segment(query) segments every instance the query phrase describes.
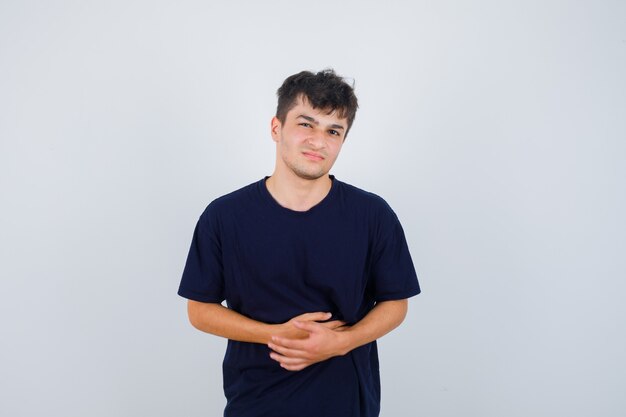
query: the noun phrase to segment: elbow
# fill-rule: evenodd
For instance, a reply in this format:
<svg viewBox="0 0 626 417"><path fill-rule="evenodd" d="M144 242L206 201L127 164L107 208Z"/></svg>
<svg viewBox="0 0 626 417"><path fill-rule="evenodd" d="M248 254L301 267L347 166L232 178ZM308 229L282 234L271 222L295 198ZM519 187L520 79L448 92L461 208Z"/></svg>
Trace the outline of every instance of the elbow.
<svg viewBox="0 0 626 417"><path fill-rule="evenodd" d="M379 302L377 308L381 309L381 312L391 326L392 329L398 327L404 320L408 312L408 299L401 299L397 300L391 300Z"/></svg>
<svg viewBox="0 0 626 417"><path fill-rule="evenodd" d="M385 302L388 306L387 314L392 324L393 328L400 326L405 319L407 315L408 311L408 299L401 299L399 300L394 300Z"/></svg>
<svg viewBox="0 0 626 417"><path fill-rule="evenodd" d="M202 324L202 303L196 302L198 301L189 300L187 306L187 311L188 319L191 325L196 329L201 330Z"/></svg>
<svg viewBox="0 0 626 417"><path fill-rule="evenodd" d="M408 299L402 299L404 300L399 300L397 301L398 305L398 325L400 325L405 319L407 315L408 311Z"/></svg>
<svg viewBox="0 0 626 417"><path fill-rule="evenodd" d="M221 311L224 307L218 303L208 303L189 300L187 309L188 311L188 318L191 325L195 328L204 332L213 333L216 322L219 319Z"/></svg>

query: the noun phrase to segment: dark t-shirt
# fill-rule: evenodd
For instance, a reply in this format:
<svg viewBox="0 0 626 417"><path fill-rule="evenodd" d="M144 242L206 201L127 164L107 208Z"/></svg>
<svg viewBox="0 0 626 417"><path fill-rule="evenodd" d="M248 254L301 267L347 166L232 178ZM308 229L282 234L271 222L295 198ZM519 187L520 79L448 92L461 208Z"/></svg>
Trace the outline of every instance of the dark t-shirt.
<svg viewBox="0 0 626 417"><path fill-rule="evenodd" d="M376 302L408 298L419 293L420 289L402 228L395 214L382 198L331 177L332 185L327 197L306 212L298 212L280 206L266 189L265 178L213 201L202 214L197 223L178 293L183 297L202 302L219 303L226 299L228 307L250 318L272 324L283 323L298 315L308 312L331 312L334 318L353 324L358 322L372 309ZM376 342L369 343L348 353L310 366L300 371L287 371L269 357L270 349L265 345L229 340L223 364L224 389L227 401L224 417L378 417L380 406L380 383Z"/></svg>

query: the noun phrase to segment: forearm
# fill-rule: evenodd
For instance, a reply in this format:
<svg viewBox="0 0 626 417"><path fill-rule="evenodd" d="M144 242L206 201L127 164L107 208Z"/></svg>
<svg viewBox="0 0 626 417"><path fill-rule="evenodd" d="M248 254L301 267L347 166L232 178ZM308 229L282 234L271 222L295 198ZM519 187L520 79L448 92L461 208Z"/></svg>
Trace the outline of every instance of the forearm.
<svg viewBox="0 0 626 417"><path fill-rule="evenodd" d="M341 333L344 340L342 344L343 348L341 353L345 354L356 348L378 339L391 331L400 325L404 319L406 315L408 307L408 300L404 299L402 300L394 300L377 303L373 309L361 320Z"/></svg>
<svg viewBox="0 0 626 417"><path fill-rule="evenodd" d="M233 310L216 303L204 303L188 300L188 311L189 319L192 325L199 330L215 335L238 341L267 344L270 339L272 333L276 331L272 325L251 319Z"/></svg>
<svg viewBox="0 0 626 417"><path fill-rule="evenodd" d="M382 302L378 303L364 318L354 325L349 327L339 327L334 330L328 329L318 323L310 323L295 321L294 326L308 333L308 337L302 340L278 336L272 337L268 345L272 350L270 357L280 363L283 368L293 371L298 371L318 362L323 361L335 356L344 355L360 346L378 339L395 328L403 321L407 311L408 302L406 299Z"/></svg>

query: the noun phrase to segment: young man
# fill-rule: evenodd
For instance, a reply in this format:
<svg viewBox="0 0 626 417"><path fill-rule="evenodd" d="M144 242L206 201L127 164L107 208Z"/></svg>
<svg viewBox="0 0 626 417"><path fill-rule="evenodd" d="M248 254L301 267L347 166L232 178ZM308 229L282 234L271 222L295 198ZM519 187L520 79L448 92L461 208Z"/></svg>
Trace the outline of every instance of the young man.
<svg viewBox="0 0 626 417"><path fill-rule="evenodd" d="M276 146L276 165L272 175L215 200L207 207L198 220L178 293L188 299L188 313L191 324L200 330L229 339L223 365L224 388L227 401L224 417L377 417L380 409L380 383L376 340L398 326L406 315L408 298L419 293L420 289L401 225L393 211L380 197L342 182L329 174L355 117L357 101L352 88L331 70L315 73L304 71L288 77L278 91L278 111L271 122L271 134ZM225 299L228 307L220 305Z"/></svg>

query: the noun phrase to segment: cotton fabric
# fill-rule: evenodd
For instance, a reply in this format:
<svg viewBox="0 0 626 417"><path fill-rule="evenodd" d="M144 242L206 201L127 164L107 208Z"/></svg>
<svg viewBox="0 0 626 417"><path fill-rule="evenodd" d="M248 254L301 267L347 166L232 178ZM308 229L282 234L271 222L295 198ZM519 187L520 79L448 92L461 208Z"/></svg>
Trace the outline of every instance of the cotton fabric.
<svg viewBox="0 0 626 417"><path fill-rule="evenodd" d="M228 307L250 318L272 324L283 323L300 314L319 311L332 313L332 318L354 324L363 318L377 302L409 298L419 293L420 289L403 230L396 215L382 198L338 180L331 175L332 185L328 195L319 203L305 212L294 211L281 206L273 199L265 184L267 177L211 202L197 221L178 293L183 297L200 302L219 303L225 300ZM224 389L227 401L224 417L376 417L380 409L380 382L377 346L375 340L344 355L312 365L300 371L287 371L269 357L270 349L265 345L229 340L223 363Z"/></svg>

